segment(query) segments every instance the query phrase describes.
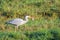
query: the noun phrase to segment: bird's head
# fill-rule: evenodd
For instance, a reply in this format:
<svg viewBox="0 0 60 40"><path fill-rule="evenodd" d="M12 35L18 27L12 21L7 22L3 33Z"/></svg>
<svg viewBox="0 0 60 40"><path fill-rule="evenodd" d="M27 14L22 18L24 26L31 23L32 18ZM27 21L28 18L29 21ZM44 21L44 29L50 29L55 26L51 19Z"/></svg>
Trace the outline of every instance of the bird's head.
<svg viewBox="0 0 60 40"><path fill-rule="evenodd" d="M32 16L26 16L26 18L31 18L34 22L34 17Z"/></svg>

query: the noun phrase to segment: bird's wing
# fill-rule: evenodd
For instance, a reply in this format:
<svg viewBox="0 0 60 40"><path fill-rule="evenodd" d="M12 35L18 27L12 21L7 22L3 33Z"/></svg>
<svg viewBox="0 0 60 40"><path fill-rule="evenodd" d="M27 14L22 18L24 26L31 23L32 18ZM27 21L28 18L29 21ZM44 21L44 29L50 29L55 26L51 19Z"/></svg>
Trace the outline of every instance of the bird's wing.
<svg viewBox="0 0 60 40"><path fill-rule="evenodd" d="M12 20L8 23L15 24L19 24L25 20L21 19L17 19L19 18Z"/></svg>

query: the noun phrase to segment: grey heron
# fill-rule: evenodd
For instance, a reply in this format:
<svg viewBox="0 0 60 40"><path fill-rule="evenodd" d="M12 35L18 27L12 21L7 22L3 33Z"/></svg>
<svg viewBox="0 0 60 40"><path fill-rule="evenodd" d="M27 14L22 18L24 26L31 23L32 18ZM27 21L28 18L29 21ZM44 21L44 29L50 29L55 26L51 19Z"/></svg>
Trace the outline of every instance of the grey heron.
<svg viewBox="0 0 60 40"><path fill-rule="evenodd" d="M12 20L7 23L9 23L15 25L15 33L16 31L20 25L22 25L28 22L28 18L32 18L33 21L34 19L34 18L30 16L25 16L25 20L18 18Z"/></svg>

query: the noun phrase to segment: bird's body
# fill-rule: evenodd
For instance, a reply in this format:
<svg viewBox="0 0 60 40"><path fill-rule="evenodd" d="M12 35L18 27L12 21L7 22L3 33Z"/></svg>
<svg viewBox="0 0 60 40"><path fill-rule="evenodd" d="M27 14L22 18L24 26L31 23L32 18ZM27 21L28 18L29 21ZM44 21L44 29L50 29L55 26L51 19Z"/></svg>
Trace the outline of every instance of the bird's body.
<svg viewBox="0 0 60 40"><path fill-rule="evenodd" d="M24 24L27 22L29 22L19 18L17 18L13 20L9 22L9 23L13 24L17 26Z"/></svg>
<svg viewBox="0 0 60 40"><path fill-rule="evenodd" d="M25 20L18 18L12 20L8 22L8 23L16 25L15 28L16 29L18 29L18 26L22 25L28 22L28 18L31 16L27 16L26 15Z"/></svg>

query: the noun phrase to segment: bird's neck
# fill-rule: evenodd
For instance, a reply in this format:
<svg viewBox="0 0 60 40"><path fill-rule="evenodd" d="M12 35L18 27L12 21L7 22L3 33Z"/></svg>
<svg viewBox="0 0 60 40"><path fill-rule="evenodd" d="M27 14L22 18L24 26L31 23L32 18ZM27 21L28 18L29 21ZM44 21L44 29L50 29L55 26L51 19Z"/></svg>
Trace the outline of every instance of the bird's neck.
<svg viewBox="0 0 60 40"><path fill-rule="evenodd" d="M28 21L28 17L25 17L25 21Z"/></svg>

